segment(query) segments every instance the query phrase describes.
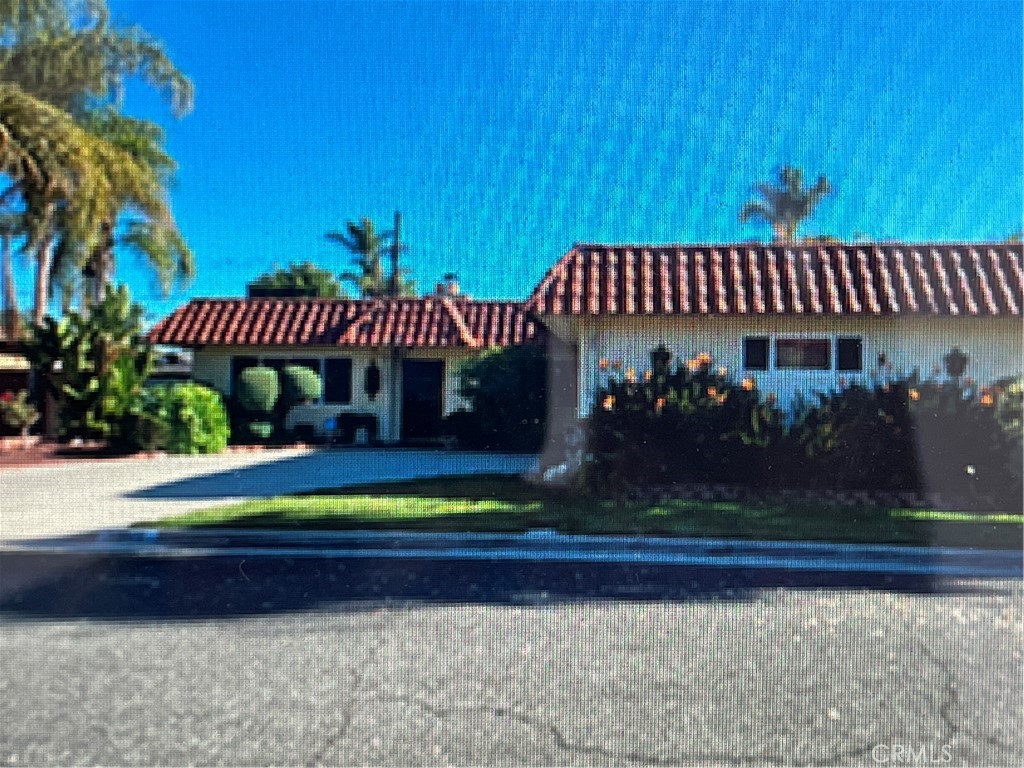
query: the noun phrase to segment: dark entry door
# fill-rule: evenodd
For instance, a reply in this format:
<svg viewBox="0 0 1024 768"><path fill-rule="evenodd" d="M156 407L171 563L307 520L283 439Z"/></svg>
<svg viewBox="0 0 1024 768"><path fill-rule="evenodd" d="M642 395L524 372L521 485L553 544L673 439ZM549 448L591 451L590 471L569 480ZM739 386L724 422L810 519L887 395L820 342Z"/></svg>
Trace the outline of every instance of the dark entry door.
<svg viewBox="0 0 1024 768"><path fill-rule="evenodd" d="M443 399L444 362L440 360L404 360L402 366L402 440L416 440L436 438L441 434Z"/></svg>

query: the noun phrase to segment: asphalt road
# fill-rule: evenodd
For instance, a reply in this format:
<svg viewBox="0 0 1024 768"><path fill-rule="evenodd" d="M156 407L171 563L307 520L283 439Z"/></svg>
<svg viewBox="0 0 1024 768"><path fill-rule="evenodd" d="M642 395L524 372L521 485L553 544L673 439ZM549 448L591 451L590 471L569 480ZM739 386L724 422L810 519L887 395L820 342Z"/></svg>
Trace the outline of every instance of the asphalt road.
<svg viewBox="0 0 1024 768"><path fill-rule="evenodd" d="M786 572L572 563L450 562L230 557L127 558L93 554L60 555L22 551L0 555L0 764L656 765L1024 765L1021 657L1024 622L1021 580L956 581L902 577L805 577L797 586Z"/></svg>

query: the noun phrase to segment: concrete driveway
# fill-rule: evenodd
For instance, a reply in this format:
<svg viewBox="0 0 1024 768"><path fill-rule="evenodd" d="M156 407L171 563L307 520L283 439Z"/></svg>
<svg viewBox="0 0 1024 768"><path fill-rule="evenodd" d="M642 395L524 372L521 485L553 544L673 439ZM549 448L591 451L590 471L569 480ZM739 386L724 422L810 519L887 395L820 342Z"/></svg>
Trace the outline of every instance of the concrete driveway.
<svg viewBox="0 0 1024 768"><path fill-rule="evenodd" d="M0 541L58 535L129 525L136 522L183 513L197 508L326 487L451 474L475 474L495 472L522 472L537 466L532 456L451 452L434 450L350 450L323 451L279 450L256 453L195 457L166 456L157 458L70 462L65 464L0 470Z"/></svg>

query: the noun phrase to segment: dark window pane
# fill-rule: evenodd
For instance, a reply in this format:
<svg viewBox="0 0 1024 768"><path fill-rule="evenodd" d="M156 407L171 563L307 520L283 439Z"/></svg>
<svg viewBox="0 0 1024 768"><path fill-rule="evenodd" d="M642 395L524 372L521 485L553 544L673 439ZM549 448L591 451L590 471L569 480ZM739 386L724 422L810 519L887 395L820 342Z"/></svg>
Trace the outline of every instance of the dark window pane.
<svg viewBox="0 0 1024 768"><path fill-rule="evenodd" d="M324 383L324 402L329 403L347 403L351 402L352 386L352 364L350 359L344 358L325 358Z"/></svg>
<svg viewBox="0 0 1024 768"><path fill-rule="evenodd" d="M292 361L286 358L264 358L263 365L266 367L272 368L280 374L282 369Z"/></svg>
<svg viewBox="0 0 1024 768"><path fill-rule="evenodd" d="M761 337L749 337L744 339L743 346L743 367L747 370L768 370L768 339Z"/></svg>
<svg viewBox="0 0 1024 768"><path fill-rule="evenodd" d="M836 363L836 369L840 371L859 371L863 369L862 357L862 340L858 338L837 338Z"/></svg>
<svg viewBox="0 0 1024 768"><path fill-rule="evenodd" d="M831 367L830 341L826 339L778 339L776 343L776 367L780 369L804 369L827 370Z"/></svg>
<svg viewBox="0 0 1024 768"><path fill-rule="evenodd" d="M233 356L231 359L231 368L230 377L232 394L236 392L238 379L242 372L247 369L258 366L258 358L249 356Z"/></svg>

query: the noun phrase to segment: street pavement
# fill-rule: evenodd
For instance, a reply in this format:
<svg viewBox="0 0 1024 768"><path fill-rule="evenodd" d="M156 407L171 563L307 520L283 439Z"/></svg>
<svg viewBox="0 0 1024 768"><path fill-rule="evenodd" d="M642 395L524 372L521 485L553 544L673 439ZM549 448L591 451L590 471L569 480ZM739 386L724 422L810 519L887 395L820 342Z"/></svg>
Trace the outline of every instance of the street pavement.
<svg viewBox="0 0 1024 768"><path fill-rule="evenodd" d="M535 467L536 459L531 456L419 450L376 450L372 449L310 450L287 449L211 456L164 456L155 458L73 462L36 467L0 469L0 541L59 535L115 527L184 513L198 508L327 487L450 474L476 474L484 472L520 472Z"/></svg>
<svg viewBox="0 0 1024 768"><path fill-rule="evenodd" d="M1024 763L1021 656L1024 622L1021 579L826 572L618 562L347 558L260 556L249 549L232 554L45 552L27 546L0 554L0 764L451 765L1019 765Z"/></svg>
<svg viewBox="0 0 1024 768"><path fill-rule="evenodd" d="M1024 765L1024 589L1015 553L778 543L601 541L536 532L520 537L414 537L392 534L179 534L104 529L237 499L356 482L457 472L508 470L531 459L423 452L342 451L94 463L0 472L0 682L0 765Z"/></svg>

